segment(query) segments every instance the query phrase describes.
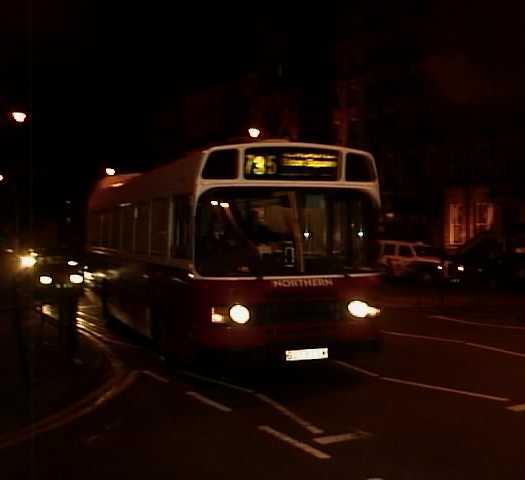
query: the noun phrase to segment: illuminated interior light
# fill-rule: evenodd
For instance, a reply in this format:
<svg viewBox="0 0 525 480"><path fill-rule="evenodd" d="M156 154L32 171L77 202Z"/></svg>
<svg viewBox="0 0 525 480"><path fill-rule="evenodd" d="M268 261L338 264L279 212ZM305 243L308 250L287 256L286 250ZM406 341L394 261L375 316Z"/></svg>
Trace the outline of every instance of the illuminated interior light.
<svg viewBox="0 0 525 480"><path fill-rule="evenodd" d="M188 277L191 279L195 278L195 275L192 273L188 273Z"/></svg>
<svg viewBox="0 0 525 480"><path fill-rule="evenodd" d="M78 274L70 274L69 277L70 282L74 284L79 284L83 283L84 279L82 275Z"/></svg>
<svg viewBox="0 0 525 480"><path fill-rule="evenodd" d="M303 234L305 239L309 239L311 235L311 233L306 231Z"/></svg>
<svg viewBox="0 0 525 480"><path fill-rule="evenodd" d="M220 206L226 209L227 208L231 207L230 206L228 202L220 202Z"/></svg>
<svg viewBox="0 0 525 480"><path fill-rule="evenodd" d="M230 318L235 322L239 324L245 324L250 318L250 313L248 308L243 305L237 304L231 307L229 311Z"/></svg>
<svg viewBox="0 0 525 480"><path fill-rule="evenodd" d="M463 265L459 265L457 268L458 271L464 272L465 268Z"/></svg>
<svg viewBox="0 0 525 480"><path fill-rule="evenodd" d="M439 270L443 270L443 266L441 265L437 265L437 269Z"/></svg>
<svg viewBox="0 0 525 480"><path fill-rule="evenodd" d="M212 206L218 206L219 204L219 202L215 200L213 200L210 202Z"/></svg>
<svg viewBox="0 0 525 480"><path fill-rule="evenodd" d="M53 280L51 276L45 275L43 275L39 277L39 282L43 285L48 285L52 284Z"/></svg>
<svg viewBox="0 0 525 480"><path fill-rule="evenodd" d="M357 234L358 237L362 238L364 237L364 233L361 229Z"/></svg>
<svg viewBox="0 0 525 480"><path fill-rule="evenodd" d="M78 264L78 262L73 260L70 260L66 263L70 266L77 266Z"/></svg>
<svg viewBox="0 0 525 480"><path fill-rule="evenodd" d="M110 176L114 176L116 174L116 170L113 168L107 168L105 169L106 175Z"/></svg>

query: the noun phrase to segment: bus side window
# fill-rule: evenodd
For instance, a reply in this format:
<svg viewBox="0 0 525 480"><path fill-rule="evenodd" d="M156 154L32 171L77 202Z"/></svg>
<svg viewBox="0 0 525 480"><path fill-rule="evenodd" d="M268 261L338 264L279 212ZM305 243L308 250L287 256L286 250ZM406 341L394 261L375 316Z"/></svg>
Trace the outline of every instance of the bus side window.
<svg viewBox="0 0 525 480"><path fill-rule="evenodd" d="M153 200L151 214L151 255L158 256L166 256L168 252L168 236L169 214L169 198L159 198Z"/></svg>
<svg viewBox="0 0 525 480"><path fill-rule="evenodd" d="M173 198L173 226L171 256L175 258L188 259L191 257L191 240L190 235L191 213L191 206L189 196L177 196Z"/></svg>
<svg viewBox="0 0 525 480"><path fill-rule="evenodd" d="M134 207L131 205L126 205L122 207L121 214L121 223L122 221L121 230L122 231L121 238L121 247L124 252L131 253L133 248L134 214Z"/></svg>
<svg viewBox="0 0 525 480"><path fill-rule="evenodd" d="M120 248L120 243L121 237L120 238L121 229L120 231L121 226L121 222L120 220L121 216L121 212L118 207L113 209L111 213L112 221L111 234L111 238L110 247L117 250Z"/></svg>
<svg viewBox="0 0 525 480"><path fill-rule="evenodd" d="M134 230L135 234L135 238L134 253L141 254L147 254L149 249L149 203L141 203L135 206L135 226Z"/></svg>

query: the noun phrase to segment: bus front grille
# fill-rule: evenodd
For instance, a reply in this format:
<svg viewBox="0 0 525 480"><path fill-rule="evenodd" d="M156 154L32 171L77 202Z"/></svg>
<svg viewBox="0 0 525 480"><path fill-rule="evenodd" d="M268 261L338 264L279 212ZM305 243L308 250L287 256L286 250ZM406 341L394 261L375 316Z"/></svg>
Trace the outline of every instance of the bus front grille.
<svg viewBox="0 0 525 480"><path fill-rule="evenodd" d="M344 305L337 303L313 303L305 302L303 303L290 303L268 304L256 305L254 313L254 319L257 324L279 324L305 322L339 321L343 319L345 312Z"/></svg>

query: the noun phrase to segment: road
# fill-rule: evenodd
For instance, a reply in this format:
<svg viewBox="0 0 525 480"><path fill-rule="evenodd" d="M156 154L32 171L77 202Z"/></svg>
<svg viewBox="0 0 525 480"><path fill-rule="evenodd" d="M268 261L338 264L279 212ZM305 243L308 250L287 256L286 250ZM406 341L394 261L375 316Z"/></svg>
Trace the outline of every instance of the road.
<svg viewBox="0 0 525 480"><path fill-rule="evenodd" d="M169 369L146 342L119 330L108 330L100 320L100 310L94 298L87 298L80 308L79 325L108 348L122 373L115 382L115 395L88 411L84 411L25 442L0 450L0 464L6 478L73 479L112 478L246 478L255 479L324 478L404 480L413 479L525 479L525 324L503 318L500 313L463 308L453 311L437 308L385 308L381 320L386 342L383 353L357 353L348 357L260 372L230 372L211 367L187 370Z"/></svg>

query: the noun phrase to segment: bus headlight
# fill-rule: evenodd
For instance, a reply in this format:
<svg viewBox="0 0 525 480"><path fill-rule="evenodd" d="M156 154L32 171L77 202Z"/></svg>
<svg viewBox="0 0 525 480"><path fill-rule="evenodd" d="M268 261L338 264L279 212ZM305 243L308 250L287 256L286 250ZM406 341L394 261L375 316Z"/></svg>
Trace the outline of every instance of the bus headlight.
<svg viewBox="0 0 525 480"><path fill-rule="evenodd" d="M250 313L249 309L245 306L240 304L237 304L232 306L229 310L229 314L231 319L236 323L240 324L244 324L248 322L250 318Z"/></svg>
<svg viewBox="0 0 525 480"><path fill-rule="evenodd" d="M51 285L53 281L52 277L47 275L41 275L39 278L39 283L43 285Z"/></svg>
<svg viewBox="0 0 525 480"><path fill-rule="evenodd" d="M377 316L380 313L380 309L370 306L366 302L355 300L348 303L347 308L351 315L358 318L373 317Z"/></svg>
<svg viewBox="0 0 525 480"><path fill-rule="evenodd" d="M25 255L20 257L20 267L23 268L31 268L35 265L37 261L35 257L31 255Z"/></svg>
<svg viewBox="0 0 525 480"><path fill-rule="evenodd" d="M84 279L82 275L78 274L70 274L69 277L70 282L73 284L79 284L83 283Z"/></svg>

